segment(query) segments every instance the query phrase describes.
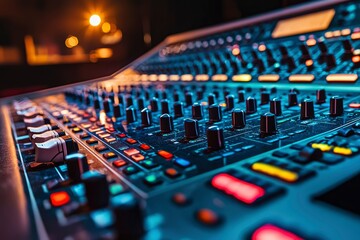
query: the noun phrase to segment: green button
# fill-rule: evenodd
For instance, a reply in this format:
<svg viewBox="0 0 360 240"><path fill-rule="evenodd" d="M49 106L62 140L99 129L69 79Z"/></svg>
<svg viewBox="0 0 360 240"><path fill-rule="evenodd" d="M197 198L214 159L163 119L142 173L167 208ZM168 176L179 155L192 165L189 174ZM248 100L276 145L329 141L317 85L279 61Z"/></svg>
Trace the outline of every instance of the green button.
<svg viewBox="0 0 360 240"><path fill-rule="evenodd" d="M146 177L146 181L150 183L152 183L156 182L157 179L155 175L150 175Z"/></svg>
<svg viewBox="0 0 360 240"><path fill-rule="evenodd" d="M111 195L116 195L122 192L123 192L124 189L122 185L120 184L114 184L110 185L110 191Z"/></svg>

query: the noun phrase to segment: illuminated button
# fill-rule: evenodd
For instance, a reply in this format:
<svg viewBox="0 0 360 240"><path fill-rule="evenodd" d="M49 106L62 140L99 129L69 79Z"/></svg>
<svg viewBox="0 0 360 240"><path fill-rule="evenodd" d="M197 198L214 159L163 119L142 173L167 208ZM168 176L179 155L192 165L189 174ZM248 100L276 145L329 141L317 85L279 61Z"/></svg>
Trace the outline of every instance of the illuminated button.
<svg viewBox="0 0 360 240"><path fill-rule="evenodd" d="M351 83L356 82L358 78L358 75L356 74L330 74L326 77L326 81L329 82Z"/></svg>
<svg viewBox="0 0 360 240"><path fill-rule="evenodd" d="M211 181L212 186L217 189L222 191L227 194L247 204L251 204L260 198L265 195L265 190L261 187L234 177L226 173L220 173L214 177Z"/></svg>
<svg viewBox="0 0 360 240"><path fill-rule="evenodd" d="M325 152L329 151L334 147L332 146L327 144L319 143L314 143L310 146L313 148L319 149L323 152Z"/></svg>
<svg viewBox="0 0 360 240"><path fill-rule="evenodd" d="M343 29L341 30L341 34L342 36L346 36L351 34L351 31L348 27L347 29Z"/></svg>
<svg viewBox="0 0 360 240"><path fill-rule="evenodd" d="M104 138L105 141L109 143L116 141L116 138L115 138L111 136L109 137Z"/></svg>
<svg viewBox="0 0 360 240"><path fill-rule="evenodd" d="M235 75L232 77L232 81L239 82L248 82L252 80L252 76L249 74L238 74L240 75Z"/></svg>
<svg viewBox="0 0 360 240"><path fill-rule="evenodd" d="M117 156L114 152L111 152L103 154L103 157L106 159L116 158Z"/></svg>
<svg viewBox="0 0 360 240"><path fill-rule="evenodd" d="M68 193L64 191L60 191L60 192L51 193L50 196L50 201L51 205L55 207L59 207L64 205L70 202L70 197Z"/></svg>
<svg viewBox="0 0 360 240"><path fill-rule="evenodd" d="M154 168L159 166L160 165L150 160L145 160L141 162L141 163L145 168L150 169Z"/></svg>
<svg viewBox="0 0 360 240"><path fill-rule="evenodd" d="M360 38L360 32L356 32L356 33L351 34L351 39L355 40L359 40Z"/></svg>
<svg viewBox="0 0 360 240"><path fill-rule="evenodd" d="M167 81L168 80L168 76L164 74L161 74L158 76L158 80L161 81Z"/></svg>
<svg viewBox="0 0 360 240"><path fill-rule="evenodd" d="M164 150L160 150L158 151L158 155L159 155L164 158L168 160L172 158L173 158L173 154L170 153Z"/></svg>
<svg viewBox="0 0 360 240"><path fill-rule="evenodd" d="M116 130L112 127L108 127L110 128L106 128L106 131L110 133L112 133Z"/></svg>
<svg viewBox="0 0 360 240"><path fill-rule="evenodd" d="M181 76L181 81L192 81L193 80L193 76L190 74L185 74Z"/></svg>
<svg viewBox="0 0 360 240"><path fill-rule="evenodd" d="M140 153L139 150L133 148L129 148L129 149L124 150L124 153L129 156Z"/></svg>
<svg viewBox="0 0 360 240"><path fill-rule="evenodd" d="M141 147L139 148L145 151L150 150L151 149L149 145L145 144L142 144L138 147Z"/></svg>
<svg viewBox="0 0 360 240"><path fill-rule="evenodd" d="M279 81L280 77L279 75L275 74L270 74L266 75L261 75L258 77L258 81L263 82L275 82Z"/></svg>
<svg viewBox="0 0 360 240"><path fill-rule="evenodd" d="M208 81L209 80L209 76L206 74L198 74L200 75L196 75L195 78L196 81Z"/></svg>
<svg viewBox="0 0 360 240"><path fill-rule="evenodd" d="M181 78L177 75L170 75L169 78L170 81L179 81L180 79Z"/></svg>
<svg viewBox="0 0 360 240"><path fill-rule="evenodd" d="M251 240L301 240L304 239L298 236L293 233L278 227L271 224L266 224L255 230L255 231L252 235Z"/></svg>
<svg viewBox="0 0 360 240"><path fill-rule="evenodd" d="M94 126L92 128L91 126L88 130L91 132L97 132L101 130L101 128Z"/></svg>
<svg viewBox="0 0 360 240"><path fill-rule="evenodd" d="M337 154L349 156L353 154L352 150L350 148L340 147L334 147L333 151L336 155Z"/></svg>
<svg viewBox="0 0 360 240"><path fill-rule="evenodd" d="M173 178L179 177L181 175L176 169L172 168L169 168L165 170L165 173L168 177Z"/></svg>
<svg viewBox="0 0 360 240"><path fill-rule="evenodd" d="M110 134L105 132L104 133L100 133L99 135L101 138L105 138L110 136Z"/></svg>
<svg viewBox="0 0 360 240"><path fill-rule="evenodd" d="M124 133L119 133L121 134L116 135L121 138L125 138L126 136L126 134Z"/></svg>
<svg viewBox="0 0 360 240"><path fill-rule="evenodd" d="M210 209L200 209L195 213L197 220L206 225L215 225L219 223L220 221L220 219L217 213Z"/></svg>
<svg viewBox="0 0 360 240"><path fill-rule="evenodd" d="M98 152L103 152L108 150L109 149L105 146L97 146L99 147L95 147L95 150Z"/></svg>
<svg viewBox="0 0 360 240"><path fill-rule="evenodd" d="M180 193L175 193L172 197L172 201L176 204L181 206L186 205L190 203L190 201L186 195L182 193L178 192Z"/></svg>
<svg viewBox="0 0 360 240"><path fill-rule="evenodd" d="M86 133L84 133L80 135L81 140L82 139L85 139L90 138L90 135Z"/></svg>
<svg viewBox="0 0 360 240"><path fill-rule="evenodd" d="M72 132L77 133L84 131L80 128L78 127L76 127L72 129Z"/></svg>
<svg viewBox="0 0 360 240"><path fill-rule="evenodd" d="M292 82L312 82L315 78L315 76L311 74L296 74L289 76L289 81Z"/></svg>
<svg viewBox="0 0 360 240"><path fill-rule="evenodd" d="M97 120L97 118L95 117L91 117L89 120L92 122L96 122Z"/></svg>
<svg viewBox="0 0 360 240"><path fill-rule="evenodd" d="M131 156L132 159L137 162L144 160L145 157L141 154L139 153L137 154L135 154Z"/></svg>
<svg viewBox="0 0 360 240"><path fill-rule="evenodd" d="M114 183L116 184L112 184L109 186L109 190L112 196L118 195L119 194L123 192L124 191L124 187L120 184Z"/></svg>
<svg viewBox="0 0 360 240"><path fill-rule="evenodd" d="M211 77L212 81L222 81L220 82L226 81L228 80L228 76L224 74L218 74L214 75Z"/></svg>
<svg viewBox="0 0 360 240"><path fill-rule="evenodd" d="M352 108L356 108L356 109L360 108L360 103L356 102L353 102L349 104L349 107Z"/></svg>
<svg viewBox="0 0 360 240"><path fill-rule="evenodd" d="M157 185L162 183L162 180L155 175L153 174L149 175L144 178L144 183L150 186L152 186Z"/></svg>
<svg viewBox="0 0 360 240"><path fill-rule="evenodd" d="M118 168L123 166L127 164L124 160L120 159L119 160L115 160L113 163L114 166Z"/></svg>
<svg viewBox="0 0 360 240"><path fill-rule="evenodd" d="M134 144L137 143L137 140L130 138L128 138L127 137L126 142L130 144Z"/></svg>
<svg viewBox="0 0 360 240"><path fill-rule="evenodd" d="M98 140L94 138L93 138L86 140L86 143L90 145L97 144L98 142Z"/></svg>
<svg viewBox="0 0 360 240"><path fill-rule="evenodd" d="M257 162L258 163L254 163L251 167L252 170L266 174L273 177L278 178L285 181L290 182L296 182L298 179L298 174L294 172L269 164L265 163Z"/></svg>
<svg viewBox="0 0 360 240"><path fill-rule="evenodd" d="M310 40L309 38L306 42L307 46L311 47L312 46L316 45L316 40L312 38Z"/></svg>
<svg viewBox="0 0 360 240"><path fill-rule="evenodd" d="M123 168L123 173L127 175L131 175L136 173L140 171L136 168L132 166L130 166L126 167L124 170Z"/></svg>
<svg viewBox="0 0 360 240"><path fill-rule="evenodd" d="M183 168L186 168L190 166L191 164L189 161L181 158L177 158L176 160L175 158L175 164Z"/></svg>

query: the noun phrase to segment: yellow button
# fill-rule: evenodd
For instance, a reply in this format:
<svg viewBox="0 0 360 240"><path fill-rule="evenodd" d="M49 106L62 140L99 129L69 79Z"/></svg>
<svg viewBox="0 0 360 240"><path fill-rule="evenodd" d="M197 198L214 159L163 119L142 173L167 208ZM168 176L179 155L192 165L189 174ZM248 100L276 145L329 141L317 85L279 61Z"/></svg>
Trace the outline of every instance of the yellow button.
<svg viewBox="0 0 360 240"><path fill-rule="evenodd" d="M247 74L241 74L237 75L234 75L232 78L233 81L238 82L247 82L251 81L252 77L251 75Z"/></svg>
<svg viewBox="0 0 360 240"><path fill-rule="evenodd" d="M261 75L258 77L258 81L263 82L275 82L279 81L280 77L279 75L275 74L269 74L265 75Z"/></svg>
<svg viewBox="0 0 360 240"><path fill-rule="evenodd" d="M352 150L350 148L340 147L335 147L333 151L335 154L348 155L346 156L352 155Z"/></svg>
<svg viewBox="0 0 360 240"><path fill-rule="evenodd" d="M315 79L314 75L310 74L296 74L289 76L289 81L292 82L311 82Z"/></svg>
<svg viewBox="0 0 360 240"><path fill-rule="evenodd" d="M228 80L228 76L224 74L218 74L214 75L211 77L212 81L226 81Z"/></svg>
<svg viewBox="0 0 360 240"><path fill-rule="evenodd" d="M206 74L198 74L200 75L196 75L195 78L196 81L208 81L209 80L209 76Z"/></svg>
<svg viewBox="0 0 360 240"><path fill-rule="evenodd" d="M319 143L314 143L310 146L312 146L312 148L319 149L323 152L330 151L333 147L333 146L325 144Z"/></svg>
<svg viewBox="0 0 360 240"><path fill-rule="evenodd" d="M356 74L330 74L326 77L326 81L329 82L341 82L339 83L345 82L349 83L354 82L356 82L358 78L358 75Z"/></svg>
<svg viewBox="0 0 360 240"><path fill-rule="evenodd" d="M193 76L190 74L185 74L181 76L181 81L192 81L193 80Z"/></svg>
<svg viewBox="0 0 360 240"><path fill-rule="evenodd" d="M280 179L289 182L296 182L298 179L298 174L288 170L280 168L276 166L264 163L258 163L260 162L256 163L255 163L251 166L252 170L266 174Z"/></svg>

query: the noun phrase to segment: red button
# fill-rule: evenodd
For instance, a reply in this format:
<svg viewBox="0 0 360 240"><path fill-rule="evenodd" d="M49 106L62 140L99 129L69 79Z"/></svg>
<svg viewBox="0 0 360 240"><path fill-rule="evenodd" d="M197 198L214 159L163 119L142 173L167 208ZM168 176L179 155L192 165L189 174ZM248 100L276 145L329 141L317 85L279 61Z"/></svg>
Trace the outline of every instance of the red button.
<svg viewBox="0 0 360 240"><path fill-rule="evenodd" d="M146 144L142 144L138 147L141 147L139 148L146 151L150 149L150 146Z"/></svg>
<svg viewBox="0 0 360 240"><path fill-rule="evenodd" d="M136 154L140 153L139 152L139 150L133 148L129 148L129 149L124 150L124 153L129 156Z"/></svg>
<svg viewBox="0 0 360 240"><path fill-rule="evenodd" d="M97 121L96 117L91 117L89 120L92 122L96 122Z"/></svg>
<svg viewBox="0 0 360 240"><path fill-rule="evenodd" d="M189 203L189 199L187 198L185 194L178 192L180 193L176 193L172 196L172 200L175 204L180 205L185 205Z"/></svg>
<svg viewBox="0 0 360 240"><path fill-rule="evenodd" d="M158 156L159 155L164 158L168 160L172 158L173 158L173 154L163 150L159 150L158 152Z"/></svg>
<svg viewBox="0 0 360 240"><path fill-rule="evenodd" d="M57 192L50 194L50 203L55 207L59 207L64 205L70 202L70 197L67 192L63 191L59 191L61 192Z"/></svg>
<svg viewBox="0 0 360 240"><path fill-rule="evenodd" d="M271 224L266 224L257 229L253 234L251 238L251 240L301 240L304 239L286 230L280 228Z"/></svg>
<svg viewBox="0 0 360 240"><path fill-rule="evenodd" d="M264 195L265 195L265 190L261 187L234 177L226 173L221 173L212 178L211 183L213 187L222 191L227 194L232 196L237 199L247 204L251 204Z"/></svg>
<svg viewBox="0 0 360 240"><path fill-rule="evenodd" d="M352 103L350 103L349 106L351 108L360 108L360 103L354 102Z"/></svg>
<svg viewBox="0 0 360 240"><path fill-rule="evenodd" d="M125 133L122 133L118 134L118 137L123 138L127 137L126 136L126 134Z"/></svg>
<svg viewBox="0 0 360 240"><path fill-rule="evenodd" d="M120 167L121 167L127 164L124 160L120 159L119 160L115 160L113 163L114 166L119 168Z"/></svg>
<svg viewBox="0 0 360 240"><path fill-rule="evenodd" d="M207 225L214 225L218 223L219 222L219 218L217 214L213 211L209 209L201 209L197 211L196 216L198 220L202 223L206 224Z"/></svg>
<svg viewBox="0 0 360 240"><path fill-rule="evenodd" d="M174 178L179 176L180 174L176 169L172 168L169 168L165 170L165 174L170 177Z"/></svg>
<svg viewBox="0 0 360 240"><path fill-rule="evenodd" d="M145 157L141 154L139 153L137 154L135 154L130 157L137 162L144 160Z"/></svg>
<svg viewBox="0 0 360 240"><path fill-rule="evenodd" d="M126 142L130 144L134 144L137 143L137 140L130 138L128 138L127 137Z"/></svg>
<svg viewBox="0 0 360 240"><path fill-rule="evenodd" d="M112 133L116 130L112 127L110 127L106 129L108 131L106 132Z"/></svg>

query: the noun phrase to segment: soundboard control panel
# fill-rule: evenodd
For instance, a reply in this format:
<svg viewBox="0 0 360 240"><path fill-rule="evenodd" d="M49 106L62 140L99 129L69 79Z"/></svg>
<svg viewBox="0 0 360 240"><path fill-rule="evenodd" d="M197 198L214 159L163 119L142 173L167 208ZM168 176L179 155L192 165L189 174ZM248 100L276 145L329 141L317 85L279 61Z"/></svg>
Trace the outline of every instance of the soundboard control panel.
<svg viewBox="0 0 360 240"><path fill-rule="evenodd" d="M111 76L87 82L2 100L3 118L9 118L14 142L18 159L4 159L18 162L26 193L31 220L28 239L250 239L254 240L289 239L357 239L360 227L359 189L360 175L360 87L358 80L360 61L360 1L323 1L308 5L207 29L171 36L152 51Z"/></svg>

